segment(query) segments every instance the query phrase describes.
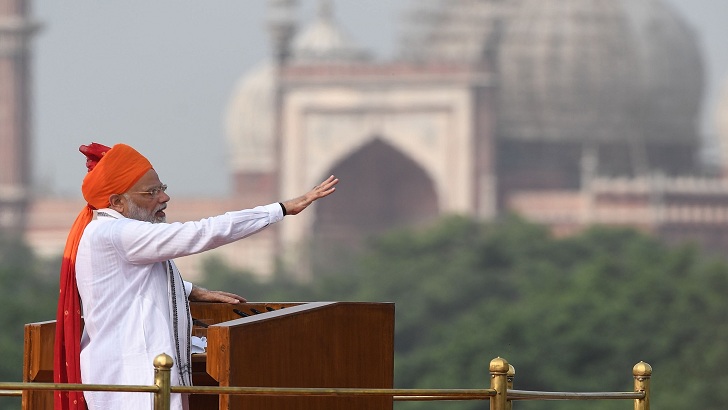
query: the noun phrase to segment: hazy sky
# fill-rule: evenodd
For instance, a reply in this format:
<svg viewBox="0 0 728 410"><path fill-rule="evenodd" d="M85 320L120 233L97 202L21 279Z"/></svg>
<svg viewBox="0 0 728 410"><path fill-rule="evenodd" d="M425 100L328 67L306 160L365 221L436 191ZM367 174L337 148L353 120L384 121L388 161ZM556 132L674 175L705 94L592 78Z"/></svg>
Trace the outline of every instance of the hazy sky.
<svg viewBox="0 0 728 410"><path fill-rule="evenodd" d="M156 1L129 0L112 2L93 0L76 0L69 2L34 0L34 15L45 27L34 40L34 170L36 183L43 191L80 197L80 184L85 173L84 158L77 150L79 145L94 142L110 144L122 142L132 145L148 157L173 195L226 195L229 188L223 121L229 98L237 80L248 70L268 56L268 38L265 29L266 0ZM680 10L696 31L703 49L706 71L706 105L702 131L713 133L712 117L719 86L728 79L728 0L668 0ZM414 0L334 0L336 19L351 38L383 59L391 56L397 47L399 21L402 13ZM299 0L299 16L304 26L315 14L316 0Z"/></svg>

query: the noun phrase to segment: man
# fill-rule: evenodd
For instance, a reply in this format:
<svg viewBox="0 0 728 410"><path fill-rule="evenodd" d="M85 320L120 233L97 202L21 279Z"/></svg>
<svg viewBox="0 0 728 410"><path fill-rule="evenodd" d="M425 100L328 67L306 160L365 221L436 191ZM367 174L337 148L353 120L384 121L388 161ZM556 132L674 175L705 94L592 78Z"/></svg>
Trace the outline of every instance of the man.
<svg viewBox="0 0 728 410"><path fill-rule="evenodd" d="M152 361L159 353L166 353L174 359L171 377L173 385L191 385L190 349L191 320L188 300L238 303L246 299L230 293L206 290L183 281L171 259L205 251L244 238L289 215L298 214L315 201L333 193L338 180L332 176L309 192L295 199L247 210L236 211L194 222L166 224L165 210L170 197L149 161L130 146L119 144L111 148L96 143L79 148L87 157L88 172L81 189L88 205L81 211L69 233L61 269L61 289L58 306L54 358L54 380L58 383L153 385ZM143 393L96 392L59 392L55 393L55 409L103 409L152 409L152 395ZM172 409L187 409L187 396L173 394ZM84 326L81 332L82 304Z"/></svg>

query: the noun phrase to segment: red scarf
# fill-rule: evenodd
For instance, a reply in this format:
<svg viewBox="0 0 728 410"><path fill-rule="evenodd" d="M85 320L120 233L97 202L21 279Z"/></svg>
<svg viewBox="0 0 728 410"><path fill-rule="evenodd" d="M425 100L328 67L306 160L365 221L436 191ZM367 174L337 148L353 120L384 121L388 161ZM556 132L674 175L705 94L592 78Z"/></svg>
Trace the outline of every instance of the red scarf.
<svg viewBox="0 0 728 410"><path fill-rule="evenodd" d="M93 143L88 146L81 146L79 150L87 157L88 173L84 179L82 187L83 195L88 204L80 212L70 230L65 247L60 274L60 290L56 321L56 332L54 348L54 383L81 383L80 362L81 314L80 299L76 281L75 265L78 246L85 228L92 219L94 209L103 208L109 205L109 197L114 194L120 194L129 190L152 167L148 160L131 147L119 143L112 148L99 144ZM56 391L54 396L55 410L81 410L86 409L83 392L67 391Z"/></svg>

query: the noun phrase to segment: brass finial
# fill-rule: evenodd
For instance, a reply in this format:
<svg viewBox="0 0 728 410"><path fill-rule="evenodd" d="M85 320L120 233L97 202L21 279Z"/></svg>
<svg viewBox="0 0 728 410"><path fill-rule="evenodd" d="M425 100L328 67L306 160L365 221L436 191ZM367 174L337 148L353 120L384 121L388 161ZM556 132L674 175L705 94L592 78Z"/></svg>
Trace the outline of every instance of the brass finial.
<svg viewBox="0 0 728 410"><path fill-rule="evenodd" d="M505 359L498 357L490 361L489 371L495 373L506 373L509 371L510 365Z"/></svg>
<svg viewBox="0 0 728 410"><path fill-rule="evenodd" d="M154 367L157 368L167 369L171 369L174 363L172 357L164 353L163 353L156 356L153 362Z"/></svg>
<svg viewBox="0 0 728 410"><path fill-rule="evenodd" d="M514 366L510 364L508 364L509 368L507 375L510 377L514 377L516 373Z"/></svg>
<svg viewBox="0 0 728 410"><path fill-rule="evenodd" d="M640 362L636 364L633 368L633 374L635 377L644 376L642 377L647 376L647 377L651 376L652 372L652 368L648 363L641 361Z"/></svg>

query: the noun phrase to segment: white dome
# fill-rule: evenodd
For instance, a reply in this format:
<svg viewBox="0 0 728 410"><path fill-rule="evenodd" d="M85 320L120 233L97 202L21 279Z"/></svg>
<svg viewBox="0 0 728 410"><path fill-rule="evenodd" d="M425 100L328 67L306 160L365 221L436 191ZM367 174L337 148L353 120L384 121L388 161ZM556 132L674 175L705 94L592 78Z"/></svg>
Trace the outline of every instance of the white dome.
<svg viewBox="0 0 728 410"><path fill-rule="evenodd" d="M292 45L292 63L329 62L359 62L369 59L368 54L351 40L334 22L332 7L330 1L323 0L320 4L317 19L294 39Z"/></svg>
<svg viewBox="0 0 728 410"><path fill-rule="evenodd" d="M229 150L229 156L233 172L268 172L274 169L275 159L273 128L274 120L274 67L272 63L266 62L257 66L241 77L236 86L228 106L225 124Z"/></svg>

